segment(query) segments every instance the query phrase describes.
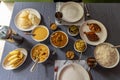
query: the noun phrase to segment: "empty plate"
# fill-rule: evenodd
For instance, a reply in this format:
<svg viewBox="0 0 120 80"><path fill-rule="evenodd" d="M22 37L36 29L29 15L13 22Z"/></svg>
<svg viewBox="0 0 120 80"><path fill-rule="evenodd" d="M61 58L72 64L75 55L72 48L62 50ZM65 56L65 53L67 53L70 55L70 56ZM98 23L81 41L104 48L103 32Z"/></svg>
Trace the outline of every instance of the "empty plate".
<svg viewBox="0 0 120 80"><path fill-rule="evenodd" d="M67 2L63 4L60 9L60 13L61 11L63 15L62 19L67 22L77 22L78 21L83 17L84 13L83 7L78 3L74 2Z"/></svg>
<svg viewBox="0 0 120 80"><path fill-rule="evenodd" d="M81 65L74 63L69 64L65 65L61 68L60 69L58 72L57 80L90 80L90 78L88 73Z"/></svg>

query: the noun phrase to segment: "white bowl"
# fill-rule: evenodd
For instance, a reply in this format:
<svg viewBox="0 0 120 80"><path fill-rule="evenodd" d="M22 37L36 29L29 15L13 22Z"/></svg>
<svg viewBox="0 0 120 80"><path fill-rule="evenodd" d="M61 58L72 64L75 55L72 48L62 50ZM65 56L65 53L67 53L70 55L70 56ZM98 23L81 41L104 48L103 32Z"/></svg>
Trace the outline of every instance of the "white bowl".
<svg viewBox="0 0 120 80"><path fill-rule="evenodd" d="M39 27L42 27L46 29L48 33L46 37L44 39L40 40L35 39L33 36L31 36L33 40L38 41L36 42L41 42L46 40L47 39L49 35L49 31L47 27L43 25L38 25L37 27L33 29L31 33L33 33L34 30Z"/></svg>
<svg viewBox="0 0 120 80"><path fill-rule="evenodd" d="M62 31L56 31L52 33L50 37L50 41L52 45L56 48L61 48L65 47L68 43L68 37L66 33ZM61 33L65 34L65 35L67 39L66 44L65 42L64 46L59 47L59 46L54 45L51 40L51 36L56 33L58 32L62 32Z"/></svg>
<svg viewBox="0 0 120 80"><path fill-rule="evenodd" d="M80 51L76 49L75 44L77 41L81 40L83 39L79 39L75 41L74 44L74 49L78 52L84 52L87 48L87 43L83 40L85 44L86 47L85 47L84 51Z"/></svg>
<svg viewBox="0 0 120 80"><path fill-rule="evenodd" d="M71 27L68 27L67 30L68 34L72 36L77 36L79 33L79 27L78 29L78 33L74 34L70 33L69 28ZM76 25L76 27L77 27L77 26Z"/></svg>
<svg viewBox="0 0 120 80"><path fill-rule="evenodd" d="M40 44L37 44L34 46L33 47L31 50L30 54L31 58L35 63L37 61L33 59L32 55L32 51L35 47L39 45L43 45L47 47L48 51L48 56L44 61L40 62L37 63L42 63L46 61L49 57L50 53L49 47L47 45L39 43Z"/></svg>
<svg viewBox="0 0 120 80"><path fill-rule="evenodd" d="M5 66L5 63L4 65L6 58L7 60L7 58L9 54L7 54L7 55L4 59L2 63L2 67L7 70L11 70L16 69L22 65L25 61L27 57L28 54L26 49L22 48L18 48L14 50L20 50L20 53L21 51L24 55L24 59L22 63L18 66L17 67Z"/></svg>
<svg viewBox="0 0 120 80"><path fill-rule="evenodd" d="M99 48L99 46L107 45L111 47L113 47L113 45L109 43L102 43L98 45L96 47L94 51L94 56L95 56L95 58L99 65L105 68L113 68L118 65L120 59L120 57L119 57L119 52L118 52L117 48L114 48L116 52L117 61L112 65L110 66L103 65L103 62L102 63L98 59L96 59L96 57L97 55L96 54L98 54L98 52L102 50L102 52L106 52L101 49L99 51L98 48ZM102 49L104 49L107 50L107 47ZM103 58L101 60L103 60ZM115 57L113 58L114 59ZM104 53L104 54L106 54ZM113 56L113 55L112 55ZM100 58L99 58L100 59ZM111 62L110 63L111 63Z"/></svg>

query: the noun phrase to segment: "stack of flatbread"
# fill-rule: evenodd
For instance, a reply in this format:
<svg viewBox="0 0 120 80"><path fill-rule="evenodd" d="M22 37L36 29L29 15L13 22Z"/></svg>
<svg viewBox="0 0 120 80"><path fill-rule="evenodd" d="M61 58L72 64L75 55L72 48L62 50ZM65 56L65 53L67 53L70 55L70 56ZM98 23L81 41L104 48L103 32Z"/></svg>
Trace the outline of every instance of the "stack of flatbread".
<svg viewBox="0 0 120 80"><path fill-rule="evenodd" d="M32 13L28 10L24 10L26 11L22 11L20 15L18 17L17 23L20 28L27 29L33 26L34 25L38 25L40 21L40 20L36 15Z"/></svg>

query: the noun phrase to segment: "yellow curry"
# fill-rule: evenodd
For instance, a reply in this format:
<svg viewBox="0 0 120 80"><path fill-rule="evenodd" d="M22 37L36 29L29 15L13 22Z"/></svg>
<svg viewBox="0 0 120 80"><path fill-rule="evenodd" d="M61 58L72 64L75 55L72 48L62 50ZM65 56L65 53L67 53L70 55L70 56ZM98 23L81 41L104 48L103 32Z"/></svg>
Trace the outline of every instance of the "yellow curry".
<svg viewBox="0 0 120 80"><path fill-rule="evenodd" d="M39 26L41 27L37 27L33 30L32 34L34 34L33 38L36 40L41 41L45 40L48 36L49 32L48 32L47 28L43 27L45 26Z"/></svg>

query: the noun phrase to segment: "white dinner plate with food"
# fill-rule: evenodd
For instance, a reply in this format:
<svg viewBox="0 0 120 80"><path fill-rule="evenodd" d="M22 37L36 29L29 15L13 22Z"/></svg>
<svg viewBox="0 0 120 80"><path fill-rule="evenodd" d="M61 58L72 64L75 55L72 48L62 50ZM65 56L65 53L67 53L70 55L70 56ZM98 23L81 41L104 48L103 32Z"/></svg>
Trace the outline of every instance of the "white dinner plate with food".
<svg viewBox="0 0 120 80"><path fill-rule="evenodd" d="M8 53L6 57L4 58L2 63L2 67L7 70L11 70L16 69L22 65L25 61L27 57L27 50L23 48L19 48L17 49L16 49Z"/></svg>
<svg viewBox="0 0 120 80"><path fill-rule="evenodd" d="M78 3L74 2L67 2L63 4L60 8L60 13L61 11L63 15L62 20L66 21L67 22L77 22L78 21L83 17L84 13L83 7Z"/></svg>
<svg viewBox="0 0 120 80"><path fill-rule="evenodd" d="M39 12L35 9L29 8L25 8L27 9L24 9L17 13L17 15L15 17L14 21L15 25L19 30L24 31L29 31L33 30L36 26L40 24L41 20L41 16Z"/></svg>
<svg viewBox="0 0 120 80"><path fill-rule="evenodd" d="M57 79L58 80L67 80L65 79L70 80L90 80L90 78L88 73L81 65L74 63L70 63L72 64L67 64L60 68L58 72Z"/></svg>
<svg viewBox="0 0 120 80"><path fill-rule="evenodd" d="M80 30L79 28L81 38L87 42L88 44L93 45L97 45L104 42L107 38L107 31L104 25L100 22L96 20L88 20L86 21L85 21L81 27L80 26Z"/></svg>

